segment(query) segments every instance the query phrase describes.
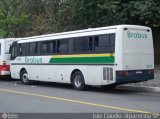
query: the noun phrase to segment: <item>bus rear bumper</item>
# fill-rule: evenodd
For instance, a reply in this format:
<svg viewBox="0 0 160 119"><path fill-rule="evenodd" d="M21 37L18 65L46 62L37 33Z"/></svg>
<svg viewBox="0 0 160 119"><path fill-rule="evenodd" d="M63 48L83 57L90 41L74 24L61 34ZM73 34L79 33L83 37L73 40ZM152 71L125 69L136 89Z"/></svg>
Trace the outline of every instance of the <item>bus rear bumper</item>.
<svg viewBox="0 0 160 119"><path fill-rule="evenodd" d="M137 71L131 71L127 74L130 74L125 76L120 76L116 75L116 84L122 84L131 83L135 83L144 81L153 80L154 78L154 74L150 74L146 72L148 72L146 69L144 72L143 70L141 74L136 74L135 72Z"/></svg>
<svg viewBox="0 0 160 119"><path fill-rule="evenodd" d="M0 75L10 75L10 71L4 71L2 69Z"/></svg>
<svg viewBox="0 0 160 119"><path fill-rule="evenodd" d="M7 64L3 65L0 65L0 75L10 75L10 65L5 65Z"/></svg>

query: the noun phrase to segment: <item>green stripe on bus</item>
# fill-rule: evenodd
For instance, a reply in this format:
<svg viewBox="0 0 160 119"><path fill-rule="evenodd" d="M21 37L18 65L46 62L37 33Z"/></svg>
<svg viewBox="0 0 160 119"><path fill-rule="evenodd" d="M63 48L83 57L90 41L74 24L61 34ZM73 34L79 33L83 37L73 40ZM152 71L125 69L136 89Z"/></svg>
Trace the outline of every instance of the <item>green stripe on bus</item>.
<svg viewBox="0 0 160 119"><path fill-rule="evenodd" d="M49 62L50 63L76 63L74 64L78 63L76 64L90 63L88 64L93 63L104 63L105 64L110 63L114 63L114 58L115 60L114 56L104 57L106 56L102 57L66 57L62 58L64 57L60 58L54 58L53 56Z"/></svg>

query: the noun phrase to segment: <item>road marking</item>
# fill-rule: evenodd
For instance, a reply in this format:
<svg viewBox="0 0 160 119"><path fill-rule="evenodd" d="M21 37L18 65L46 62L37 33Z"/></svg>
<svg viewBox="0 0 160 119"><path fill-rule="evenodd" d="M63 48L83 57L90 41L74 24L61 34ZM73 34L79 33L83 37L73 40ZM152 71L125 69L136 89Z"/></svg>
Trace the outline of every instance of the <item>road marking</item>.
<svg viewBox="0 0 160 119"><path fill-rule="evenodd" d="M33 93L21 92L12 90L4 89L0 89L0 91L8 92L13 93L25 95L39 97L45 98L58 100L68 102L72 102L86 105L100 107L112 109L124 111L127 111L137 113L141 113L154 114L151 112L140 110L138 110L126 108L114 106L106 105L95 103L86 102L82 101L75 100L64 98L57 97L53 96L50 96L38 94Z"/></svg>

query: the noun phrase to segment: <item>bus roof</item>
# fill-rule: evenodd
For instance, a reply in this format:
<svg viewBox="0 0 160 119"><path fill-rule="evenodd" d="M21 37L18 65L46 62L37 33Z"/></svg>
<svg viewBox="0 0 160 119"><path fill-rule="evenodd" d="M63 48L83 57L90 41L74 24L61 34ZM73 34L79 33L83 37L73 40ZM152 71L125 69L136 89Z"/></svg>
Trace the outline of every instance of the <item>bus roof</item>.
<svg viewBox="0 0 160 119"><path fill-rule="evenodd" d="M136 28L134 27L148 28L148 27L137 25L116 25L114 26L103 27L95 28L90 28L82 30L78 30L65 32L59 33L50 34L35 36L22 38L18 38L18 42L23 42L38 41L45 40L45 38L48 39L52 38L51 39L53 40L57 38L57 37L64 36L64 39L66 35L67 36L71 35L80 34L94 32L98 31L113 30L119 28L117 27L121 28L130 27ZM27 41L28 40L30 41Z"/></svg>
<svg viewBox="0 0 160 119"><path fill-rule="evenodd" d="M13 41L17 39L15 38L2 38L1 40L0 38L0 42L5 41Z"/></svg>

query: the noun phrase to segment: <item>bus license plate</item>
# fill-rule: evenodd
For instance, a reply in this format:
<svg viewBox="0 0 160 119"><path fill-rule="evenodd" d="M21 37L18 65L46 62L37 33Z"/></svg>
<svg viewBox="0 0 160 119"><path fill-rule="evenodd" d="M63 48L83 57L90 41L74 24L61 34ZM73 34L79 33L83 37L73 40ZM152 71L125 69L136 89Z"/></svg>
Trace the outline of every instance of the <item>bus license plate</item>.
<svg viewBox="0 0 160 119"><path fill-rule="evenodd" d="M142 71L136 71L136 74L142 74Z"/></svg>

